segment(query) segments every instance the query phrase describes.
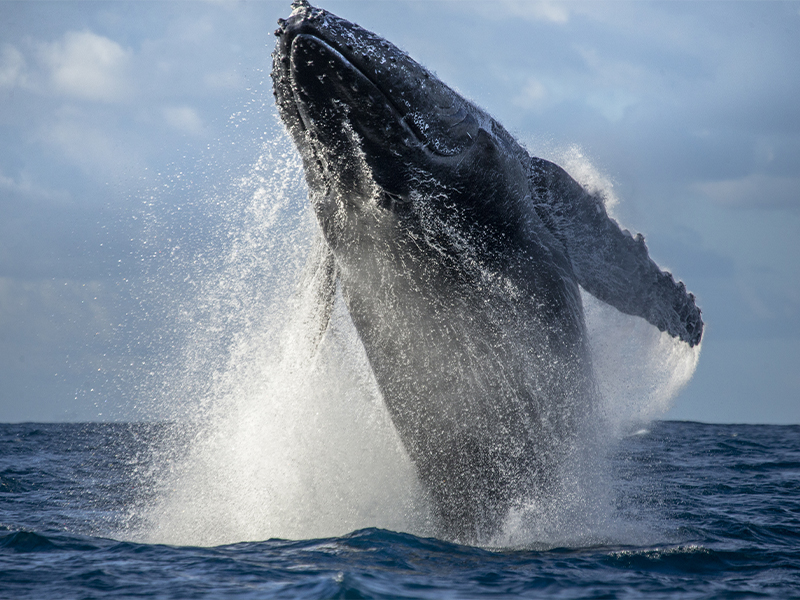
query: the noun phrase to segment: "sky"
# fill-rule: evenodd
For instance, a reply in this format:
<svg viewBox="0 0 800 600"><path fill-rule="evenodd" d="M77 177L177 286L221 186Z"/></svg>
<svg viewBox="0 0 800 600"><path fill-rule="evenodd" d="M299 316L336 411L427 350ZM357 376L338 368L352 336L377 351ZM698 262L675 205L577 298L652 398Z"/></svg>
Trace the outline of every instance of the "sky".
<svg viewBox="0 0 800 600"><path fill-rule="evenodd" d="M697 371L664 418L730 423L800 423L800 41L800 2L737 2L366 1L331 0L320 5L389 39L489 112L539 157L583 156L612 188L618 202L613 213L625 227L645 234L652 258L686 282L702 309L707 328ZM193 196L224 186L258 160L261 144L278 134L268 75L276 20L289 14L289 1L138 2L114 1L0 2L0 422L128 419L144 378L158 362L171 326L164 313L146 308L154 280L147 244L150 207L187 228L204 216L185 217Z"/></svg>

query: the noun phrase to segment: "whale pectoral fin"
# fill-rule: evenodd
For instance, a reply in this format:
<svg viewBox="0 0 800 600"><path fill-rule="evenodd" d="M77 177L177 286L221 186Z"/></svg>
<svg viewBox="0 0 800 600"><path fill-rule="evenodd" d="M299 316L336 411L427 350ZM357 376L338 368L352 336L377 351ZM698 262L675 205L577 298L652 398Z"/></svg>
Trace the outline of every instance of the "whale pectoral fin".
<svg viewBox="0 0 800 600"><path fill-rule="evenodd" d="M299 301L306 316L304 320L309 336L310 351L312 355L316 352L329 324L335 301L337 272L334 256L320 230L317 234L306 262L299 286Z"/></svg>
<svg viewBox="0 0 800 600"><path fill-rule="evenodd" d="M700 310L696 305L694 295L688 292L683 282L676 282L670 273L661 270L649 256L643 237L622 229L607 213L601 197L589 193L560 167L543 159L532 159L529 180L537 214L560 242L564 245L580 285L593 296L627 314L642 317L659 329L694 346L700 343L703 327Z"/></svg>

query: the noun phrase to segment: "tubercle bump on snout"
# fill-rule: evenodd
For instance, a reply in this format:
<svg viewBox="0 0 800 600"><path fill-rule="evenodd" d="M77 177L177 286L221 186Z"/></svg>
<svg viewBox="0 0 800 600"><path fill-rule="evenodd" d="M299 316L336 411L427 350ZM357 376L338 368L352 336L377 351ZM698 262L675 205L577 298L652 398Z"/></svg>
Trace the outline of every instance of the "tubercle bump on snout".
<svg viewBox="0 0 800 600"><path fill-rule="evenodd" d="M437 156L444 157L457 155L472 143L471 127L467 118L473 107L467 107L461 98L400 49L383 39L353 23L342 20L328 12L301 2L289 18L278 20L278 28L275 32L279 39L274 53L275 67L272 78L282 85L289 82L293 76L289 59L294 41L299 35L307 35L318 39L341 56L346 62L374 86L402 123L401 127L408 130L416 145ZM451 143L454 129L464 129L457 137L457 143ZM431 101L421 110L418 96ZM461 119L453 119L461 113Z"/></svg>
<svg viewBox="0 0 800 600"><path fill-rule="evenodd" d="M408 107L396 101L392 94L391 83L383 85L379 63L384 62L396 63L396 58L389 56L386 61L380 61L370 56L365 49L356 47L352 41L324 18L329 14L321 9L316 9L305 3L303 11L294 13L287 19L278 19L279 28L274 32L279 39L273 56L274 66L272 75L276 83L285 84L293 78L291 58L296 39L303 37L308 42L313 40L319 43L319 48L326 48L338 57L345 64L361 75L382 98L395 115L396 120L401 123L417 141L421 145L425 145L425 136L411 120L407 119ZM352 92L359 92L356 80ZM358 25L347 24L357 29L356 33L360 33ZM370 102L378 102L377 98L369 97ZM341 73L337 79L342 80ZM381 50L388 49L382 46Z"/></svg>
<svg viewBox="0 0 800 600"><path fill-rule="evenodd" d="M277 19L278 27L274 33L279 37L283 35L301 32L304 25L317 23L325 16L329 14L322 9L314 7L304 0L299 0L292 3L293 10L288 19L281 18Z"/></svg>

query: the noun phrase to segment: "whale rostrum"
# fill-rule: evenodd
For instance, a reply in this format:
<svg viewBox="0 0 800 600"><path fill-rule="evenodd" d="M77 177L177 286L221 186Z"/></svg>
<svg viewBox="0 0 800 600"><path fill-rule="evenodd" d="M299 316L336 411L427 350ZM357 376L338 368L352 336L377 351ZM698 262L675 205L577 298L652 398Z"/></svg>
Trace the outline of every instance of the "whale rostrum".
<svg viewBox="0 0 800 600"><path fill-rule="evenodd" d="M558 478L558 467L593 417L597 396L590 356L580 288L622 312L639 317L693 347L701 342L703 323L694 296L651 260L643 238L623 230L608 216L601 195L589 193L556 164L531 156L500 124L385 39L306 2L295 1L291 17L279 21L272 73L278 111L302 158L309 194L322 234L306 272L319 298L319 338L327 325L337 285L360 338L391 418L428 494L441 536L462 541L482 540L496 531L509 511L533 495L546 493Z"/></svg>

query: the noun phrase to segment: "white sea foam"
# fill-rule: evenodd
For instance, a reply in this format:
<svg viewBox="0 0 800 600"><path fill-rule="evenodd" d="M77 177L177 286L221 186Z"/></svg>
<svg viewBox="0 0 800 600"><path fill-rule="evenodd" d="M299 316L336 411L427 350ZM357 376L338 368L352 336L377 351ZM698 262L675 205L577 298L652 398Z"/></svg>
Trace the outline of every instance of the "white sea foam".
<svg viewBox="0 0 800 600"><path fill-rule="evenodd" d="M307 204L300 163L284 135L269 143L251 173L224 195L207 199L224 224L208 242L200 270L196 260L173 264L169 272L183 270L193 284L176 303L173 313L182 349L178 367L161 374L165 385L157 415L173 420L187 446L165 455L159 496L142 517L148 526L134 536L151 542L210 545L275 537L310 538L339 535L364 527L381 527L434 536L423 491L384 406L358 336L341 299L337 299L329 329L316 347L309 301L296 286L317 228ZM584 294L584 301L602 406L583 437L585 444L567 455L559 488L550 497L524 502L508 516L502 533L485 543L496 546L560 545L625 537L615 518L605 456L619 437L664 412L677 390L691 377L699 353L638 319L623 315ZM571 167L600 187L606 181L586 159L573 153Z"/></svg>
<svg viewBox="0 0 800 600"><path fill-rule="evenodd" d="M150 528L135 535L156 542L209 545L274 537L305 538L339 535L369 525L426 534L427 512L415 473L385 410L358 337L341 300L337 301L327 332L318 347L314 347L311 299L302 295L296 286L316 228L307 202L300 164L288 140L281 136L264 147L264 154L250 173L223 198L209 199L225 226L208 242L202 269L195 268L195 261L173 265L195 281L187 297L181 298L171 316L184 331L178 342L183 347L177 369L161 375L167 380L157 415L176 421L175 428L192 432L174 437L190 445L171 452L157 501L144 516Z"/></svg>

